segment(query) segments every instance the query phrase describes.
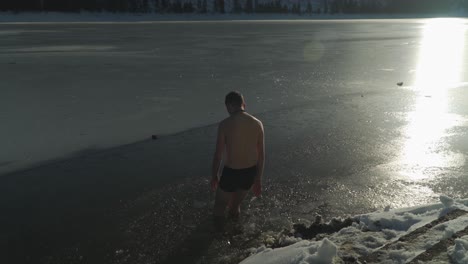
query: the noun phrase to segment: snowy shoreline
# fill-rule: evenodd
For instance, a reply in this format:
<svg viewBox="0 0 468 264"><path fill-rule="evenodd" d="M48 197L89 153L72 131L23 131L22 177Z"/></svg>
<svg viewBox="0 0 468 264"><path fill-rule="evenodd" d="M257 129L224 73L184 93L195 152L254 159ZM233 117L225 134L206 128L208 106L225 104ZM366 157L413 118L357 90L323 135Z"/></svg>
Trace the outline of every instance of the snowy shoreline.
<svg viewBox="0 0 468 264"><path fill-rule="evenodd" d="M317 20L321 21L326 20L371 20L378 19L382 20L395 19L421 19L445 17L456 18L466 18L468 14L462 13L458 13L442 15L400 14L402 15L370 14L355 14L351 15L347 14L332 15L316 14L265 14L165 14L149 13L145 14L139 13L115 13L103 12L99 13L91 12L72 13L52 12L22 12L18 13L10 12L0 12L0 23L74 23L123 22L159 22L196 21L254 21L277 20Z"/></svg>
<svg viewBox="0 0 468 264"><path fill-rule="evenodd" d="M284 247L272 249L270 245L264 245L259 248L249 250L253 254L240 264L282 264L305 263L359 263L400 263L468 263L468 199L454 200L445 196L440 196L441 203L391 210L387 207L385 210L372 213L354 216L352 225L327 236L318 236L314 239L308 240L297 237L282 237Z"/></svg>

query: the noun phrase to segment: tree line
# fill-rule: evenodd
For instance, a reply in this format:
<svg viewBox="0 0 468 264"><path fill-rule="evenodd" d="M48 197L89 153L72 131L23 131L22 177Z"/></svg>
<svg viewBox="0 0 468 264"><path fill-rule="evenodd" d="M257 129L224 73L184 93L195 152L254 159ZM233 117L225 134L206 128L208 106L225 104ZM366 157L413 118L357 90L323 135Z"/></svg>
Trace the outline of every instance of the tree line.
<svg viewBox="0 0 468 264"><path fill-rule="evenodd" d="M39 11L78 12L82 11L99 12L123 12L146 13L205 13L209 12L220 13L263 13L332 14L383 13L443 13L463 9L468 11L468 0L307 0L272 0L259 2L259 0L0 0L0 10L17 12L28 11ZM230 7L227 11L228 2Z"/></svg>

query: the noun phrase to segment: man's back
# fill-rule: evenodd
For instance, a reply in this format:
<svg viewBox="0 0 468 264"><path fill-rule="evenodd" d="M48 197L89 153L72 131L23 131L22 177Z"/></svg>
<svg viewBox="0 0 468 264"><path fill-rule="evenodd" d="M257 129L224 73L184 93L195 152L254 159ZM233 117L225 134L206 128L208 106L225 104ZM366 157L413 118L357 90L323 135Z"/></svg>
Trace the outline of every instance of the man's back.
<svg viewBox="0 0 468 264"><path fill-rule="evenodd" d="M250 189L258 197L261 193L261 184L265 158L263 125L258 119L245 112L245 102L243 96L239 92L233 91L226 95L225 101L226 109L231 116L223 121L219 124L216 145L216 150L213 157L212 174L212 179L210 183L212 190L217 190L214 211L215 226L218 231L222 229L225 218L225 210L229 207L229 214L235 218L239 216L240 212L240 205ZM218 178L220 165L222 160L224 160L224 167L220 178ZM226 155L222 158L225 151Z"/></svg>
<svg viewBox="0 0 468 264"><path fill-rule="evenodd" d="M257 145L259 142L259 138L262 131L262 125L259 120L247 113L243 112L239 112L222 121L221 126L220 126L225 137L226 147L226 153L225 166L235 169L249 168L257 165L258 159L258 152Z"/></svg>

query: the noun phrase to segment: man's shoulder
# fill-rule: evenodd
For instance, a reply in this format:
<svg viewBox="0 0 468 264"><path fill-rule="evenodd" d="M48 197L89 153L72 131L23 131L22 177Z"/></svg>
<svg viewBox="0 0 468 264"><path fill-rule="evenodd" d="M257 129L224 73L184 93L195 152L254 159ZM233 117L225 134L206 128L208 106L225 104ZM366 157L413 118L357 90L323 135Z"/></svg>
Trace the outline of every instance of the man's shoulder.
<svg viewBox="0 0 468 264"><path fill-rule="evenodd" d="M253 121L258 124L258 125L263 126L262 122L257 118L254 116L250 114L249 115L252 120Z"/></svg>
<svg viewBox="0 0 468 264"><path fill-rule="evenodd" d="M227 126L228 126L228 124L232 122L232 117L228 117L220 121L219 126L217 126L221 129L222 129Z"/></svg>
<svg viewBox="0 0 468 264"><path fill-rule="evenodd" d="M248 119L243 118L239 120L244 120L240 122L244 122L246 121L249 123L254 123L262 127L263 127L263 125L261 121L259 119L252 115L248 113L245 113L247 118ZM240 119L237 119L232 116L231 116L222 120L219 124L219 128L222 128L229 125L229 124L233 124L237 122L235 121Z"/></svg>
<svg viewBox="0 0 468 264"><path fill-rule="evenodd" d="M224 119L219 122L219 126L220 128L224 126L225 126L228 121L229 118L226 118Z"/></svg>

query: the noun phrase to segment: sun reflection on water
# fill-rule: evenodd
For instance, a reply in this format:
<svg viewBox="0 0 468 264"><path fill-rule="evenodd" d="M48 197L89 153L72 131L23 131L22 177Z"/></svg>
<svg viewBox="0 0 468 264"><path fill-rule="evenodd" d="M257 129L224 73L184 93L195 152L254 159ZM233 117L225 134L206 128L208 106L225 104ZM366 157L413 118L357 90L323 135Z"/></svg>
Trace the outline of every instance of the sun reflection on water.
<svg viewBox="0 0 468 264"><path fill-rule="evenodd" d="M435 19L428 21L423 30L423 39L421 45L416 75L415 89L418 94L413 111L408 114L409 124L404 132L406 139L402 150L401 163L406 165L403 174L411 179L415 180L429 177L427 170L434 167L441 168L464 165L464 156L448 151L444 139L448 129L457 124L457 116L448 113L448 99L449 89L460 85L463 60L465 33L465 25L463 20L453 19Z"/></svg>

